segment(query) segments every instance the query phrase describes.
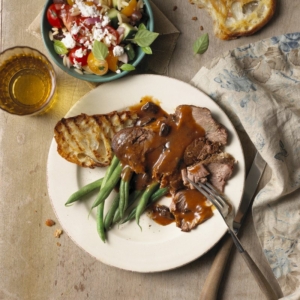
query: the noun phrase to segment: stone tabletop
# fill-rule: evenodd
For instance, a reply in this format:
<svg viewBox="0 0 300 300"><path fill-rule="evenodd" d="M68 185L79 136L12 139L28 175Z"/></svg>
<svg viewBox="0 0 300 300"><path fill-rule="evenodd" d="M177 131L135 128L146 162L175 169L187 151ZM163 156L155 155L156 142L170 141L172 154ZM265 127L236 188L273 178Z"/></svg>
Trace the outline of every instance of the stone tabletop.
<svg viewBox="0 0 300 300"><path fill-rule="evenodd" d="M82 96L91 90L91 86L64 73L56 67L58 86L55 106L46 114L34 117L17 117L0 111L0 279L0 299L38 300L43 299L55 300L59 299L144 300L151 299L174 300L184 299L193 300L199 299L200 292L219 246L219 243L207 253L195 261L177 269L159 273L147 274L133 273L104 265L83 251L64 233L58 238L53 237L55 230L61 228L50 203L47 189L46 164L54 126ZM297 1L279 1L275 16L267 26L253 36L230 41L223 41L215 38L212 32L212 22L207 13L190 4L188 0L152 0L161 11L180 32L178 40L165 75L189 82L201 67L224 52L249 43L273 36L298 31L300 23L300 6ZM14 0L0 0L0 51L16 45L24 45L34 47L46 54L42 41L25 31L42 9L45 1L39 0L18 1ZM238 300L263 299L261 292L241 257L233 249L220 289L220 300ZM250 212L241 231L241 239L247 249L266 275L272 282L279 295L280 291L258 242ZM209 33L210 43L207 52L202 55L194 55L192 49L193 42L203 33ZM254 155L253 148L246 136L241 135L242 142L247 146L245 151L248 168ZM46 219L53 219L56 223L52 228L45 225ZM260 184L261 188L269 174L267 169L264 180Z"/></svg>

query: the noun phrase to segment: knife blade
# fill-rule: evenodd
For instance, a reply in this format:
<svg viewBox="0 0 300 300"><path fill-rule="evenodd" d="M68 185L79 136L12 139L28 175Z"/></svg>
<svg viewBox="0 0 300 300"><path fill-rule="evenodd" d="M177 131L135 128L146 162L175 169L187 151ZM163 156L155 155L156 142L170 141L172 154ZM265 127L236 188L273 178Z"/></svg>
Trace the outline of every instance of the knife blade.
<svg viewBox="0 0 300 300"><path fill-rule="evenodd" d="M233 222L233 228L237 234L237 232L238 232L244 219L246 213L251 203L256 190L259 183L262 175L266 166L266 162L264 160L261 156L259 152L257 152L246 179L245 183L245 187L241 202Z"/></svg>
<svg viewBox="0 0 300 300"><path fill-rule="evenodd" d="M214 260L208 275L204 284L202 288L200 296L200 300L216 300L217 298L219 286L220 284L233 243L231 238L229 235L223 239L222 244ZM254 159L250 169L246 178L244 191L240 205L234 219L233 227L236 233L237 234L245 217L245 215L249 208L256 190L266 166L266 163L261 156L259 152L257 152Z"/></svg>

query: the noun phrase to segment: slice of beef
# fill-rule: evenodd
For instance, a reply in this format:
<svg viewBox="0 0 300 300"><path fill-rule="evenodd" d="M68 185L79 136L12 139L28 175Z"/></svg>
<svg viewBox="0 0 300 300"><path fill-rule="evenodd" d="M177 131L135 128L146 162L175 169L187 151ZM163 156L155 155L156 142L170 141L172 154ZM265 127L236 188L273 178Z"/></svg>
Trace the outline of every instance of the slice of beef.
<svg viewBox="0 0 300 300"><path fill-rule="evenodd" d="M222 146L223 145L218 142L212 142L203 137L194 140L186 149L184 155L184 161L187 166L188 166L203 160L215 153L217 153L221 151Z"/></svg>
<svg viewBox="0 0 300 300"><path fill-rule="evenodd" d="M222 144L222 145L226 145L227 143L228 134L226 128L215 120L213 118L210 110L206 108L200 107L195 106L191 105L192 111L192 115L194 119L205 131L205 136L209 141ZM180 111L180 107L185 106L183 105L176 107L175 116L175 118L179 118Z"/></svg>
<svg viewBox="0 0 300 300"><path fill-rule="evenodd" d="M195 182L202 182L207 179L212 185L220 191L223 192L226 183L231 176L232 176L235 160L229 153L221 153L215 154L207 159L187 168L187 177ZM209 174L204 171L206 170Z"/></svg>
<svg viewBox="0 0 300 300"><path fill-rule="evenodd" d="M146 173L146 155L147 151L151 148L151 144L154 137L154 132L147 128L143 127L135 126L137 127L126 128L116 133L112 140L112 147L113 151L118 158L122 161L123 165L128 165L136 173Z"/></svg>
<svg viewBox="0 0 300 300"><path fill-rule="evenodd" d="M203 183L207 182L207 176L210 175L210 174L203 164L198 163L198 164L195 165L193 169L192 166L188 172L188 169L184 169L182 170L182 174L183 184L191 189L195 189L193 185L189 183L186 179L186 177L192 181L196 183L200 182Z"/></svg>
<svg viewBox="0 0 300 300"><path fill-rule="evenodd" d="M175 218L176 226L181 228L182 231L187 232L191 231L194 228L208 219L213 215L211 205L201 193L196 190L179 190L172 199L170 207L171 212Z"/></svg>
<svg viewBox="0 0 300 300"><path fill-rule="evenodd" d="M159 173L156 173L154 169L153 174L153 176L156 180L160 182L160 186L161 188L165 187L169 187L170 189L171 194L172 194L179 190L183 188L184 186L182 179L181 172L182 171L181 164L179 164L176 168L171 171L173 172L164 172L159 179L158 175L159 177Z"/></svg>

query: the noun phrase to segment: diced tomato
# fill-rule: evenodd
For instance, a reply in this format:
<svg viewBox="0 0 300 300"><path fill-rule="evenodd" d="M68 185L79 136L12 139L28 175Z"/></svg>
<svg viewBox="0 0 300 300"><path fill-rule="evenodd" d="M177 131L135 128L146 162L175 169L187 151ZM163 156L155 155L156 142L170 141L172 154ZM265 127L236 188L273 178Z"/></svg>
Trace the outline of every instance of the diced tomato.
<svg viewBox="0 0 300 300"><path fill-rule="evenodd" d="M60 8L61 4L51 4L47 10L47 19L49 23L52 27L62 28L62 22L60 18L59 17L59 9L57 8Z"/></svg>
<svg viewBox="0 0 300 300"><path fill-rule="evenodd" d="M77 46L79 47L75 47L69 51L69 57L70 61L73 65L77 63L80 63L82 67L87 65L88 53L87 49L83 47ZM85 53L82 57L77 57L75 54L78 49L80 52L80 48L84 54Z"/></svg>

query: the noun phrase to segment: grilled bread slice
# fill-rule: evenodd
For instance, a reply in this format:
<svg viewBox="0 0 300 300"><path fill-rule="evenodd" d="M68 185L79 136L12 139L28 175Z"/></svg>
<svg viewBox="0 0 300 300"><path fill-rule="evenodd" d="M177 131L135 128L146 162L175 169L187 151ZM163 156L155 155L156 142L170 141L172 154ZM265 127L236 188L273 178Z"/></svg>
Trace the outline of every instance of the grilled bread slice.
<svg viewBox="0 0 300 300"><path fill-rule="evenodd" d="M115 133L124 128L133 126L139 117L134 112L128 111L119 112L115 111L108 114L98 115L92 115L92 116L84 114L68 118L64 118L57 123L54 130L54 137L57 143L57 150L60 155L67 160L80 166L92 168L99 167L104 167L110 164L113 154L111 146L111 140Z"/></svg>
<svg viewBox="0 0 300 300"><path fill-rule="evenodd" d="M235 39L242 36L248 36L253 34L267 24L274 14L276 6L276 0L204 0L189 0L191 4L195 4L200 8L204 8L209 13L213 20L214 24L214 32L217 37L224 40L228 40Z"/></svg>

